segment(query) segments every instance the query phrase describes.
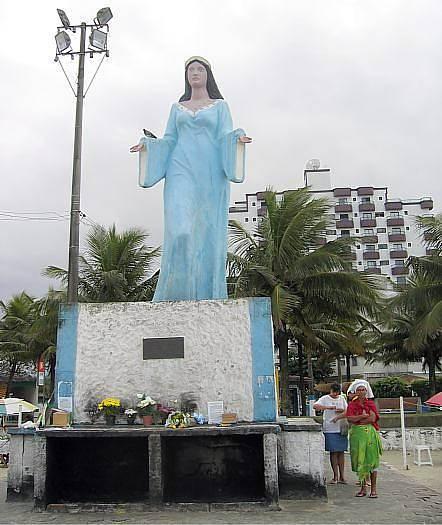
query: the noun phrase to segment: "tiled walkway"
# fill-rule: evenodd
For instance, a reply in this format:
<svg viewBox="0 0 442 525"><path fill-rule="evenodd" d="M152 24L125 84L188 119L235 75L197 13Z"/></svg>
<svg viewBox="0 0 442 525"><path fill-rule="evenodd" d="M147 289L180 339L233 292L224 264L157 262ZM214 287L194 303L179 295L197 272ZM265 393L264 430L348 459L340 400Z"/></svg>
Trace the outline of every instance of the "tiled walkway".
<svg viewBox="0 0 442 525"><path fill-rule="evenodd" d="M2 487L0 509L0 523L16 524L27 523L64 523L68 524L79 523L193 523L270 523L274 524L287 523L318 523L335 524L342 523L363 524L367 523L392 524L442 524L442 495L440 491L429 489L410 478L403 475L397 470L384 465L380 469L378 488L380 497L376 499L354 498L357 488L354 484L329 486L328 491L329 496L328 501L307 500L299 501L281 501L281 511L222 512L196 512L192 511L180 512L171 511L139 513L122 511L107 513L56 514L52 513L33 513L31 503L4 503L4 496L6 485L6 469L0 469L0 480ZM354 476L348 472L348 478L354 481Z"/></svg>

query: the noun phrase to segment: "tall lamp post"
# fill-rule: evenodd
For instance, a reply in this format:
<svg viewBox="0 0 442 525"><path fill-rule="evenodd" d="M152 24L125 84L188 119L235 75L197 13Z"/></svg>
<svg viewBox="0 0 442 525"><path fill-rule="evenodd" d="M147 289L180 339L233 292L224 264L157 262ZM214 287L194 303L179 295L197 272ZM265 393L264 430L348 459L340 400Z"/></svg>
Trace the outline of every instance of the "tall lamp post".
<svg viewBox="0 0 442 525"><path fill-rule="evenodd" d="M72 25L63 9L57 9L62 25L58 28L55 36L56 46L55 62L59 62L73 92L76 99L76 110L74 144L71 201L68 276L68 282L67 303L78 303L79 236L80 210L81 162L82 140L83 102L86 94L105 57L109 57L109 51L107 45L107 36L109 31L108 22L113 16L110 8L103 8L98 11L92 24L82 23L78 25ZM102 58L85 92L84 89L84 67L86 54L93 58L95 54L101 54ZM79 58L76 90L74 89L67 75L60 59L67 56L74 61L76 54ZM78 28L80 32L79 51L72 50L71 39L67 31L75 33ZM86 33L89 28L91 30L88 49L86 49Z"/></svg>

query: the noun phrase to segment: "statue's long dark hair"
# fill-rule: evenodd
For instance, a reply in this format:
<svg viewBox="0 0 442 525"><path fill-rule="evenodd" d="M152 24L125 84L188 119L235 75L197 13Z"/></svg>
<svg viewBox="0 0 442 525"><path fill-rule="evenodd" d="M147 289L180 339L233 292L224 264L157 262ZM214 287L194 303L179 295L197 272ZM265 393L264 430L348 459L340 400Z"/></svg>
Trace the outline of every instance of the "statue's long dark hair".
<svg viewBox="0 0 442 525"><path fill-rule="evenodd" d="M217 85L210 67L203 63L198 61L199 60L195 60L188 64L185 69L185 91L179 100L179 102L191 100L192 89L188 80L188 68L192 63L197 62L205 67L207 74L207 82L206 86L208 94L211 99L224 99L220 92Z"/></svg>

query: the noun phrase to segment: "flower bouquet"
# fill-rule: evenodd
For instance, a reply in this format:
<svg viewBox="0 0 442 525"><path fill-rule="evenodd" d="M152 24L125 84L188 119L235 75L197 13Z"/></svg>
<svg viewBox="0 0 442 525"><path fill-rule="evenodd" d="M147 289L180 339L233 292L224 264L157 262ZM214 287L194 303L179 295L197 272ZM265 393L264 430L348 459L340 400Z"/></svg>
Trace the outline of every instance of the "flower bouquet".
<svg viewBox="0 0 442 525"><path fill-rule="evenodd" d="M190 426L191 422L191 418L190 414L182 412L177 411L177 412L170 413L165 424L166 427L171 429L184 428Z"/></svg>
<svg viewBox="0 0 442 525"><path fill-rule="evenodd" d="M106 398L98 403L98 410L103 414L105 418L106 424L110 425L115 424L115 420L116 416L120 413L121 405L120 399L116 398Z"/></svg>
<svg viewBox="0 0 442 525"><path fill-rule="evenodd" d="M127 419L127 423L130 425L132 425L134 424L137 413L137 410L135 410L131 408L127 408L124 412L125 415Z"/></svg>
<svg viewBox="0 0 442 525"><path fill-rule="evenodd" d="M154 415L157 413L157 402L149 396L144 396L138 403L136 407L138 413L143 420L143 425L147 426L152 424Z"/></svg>

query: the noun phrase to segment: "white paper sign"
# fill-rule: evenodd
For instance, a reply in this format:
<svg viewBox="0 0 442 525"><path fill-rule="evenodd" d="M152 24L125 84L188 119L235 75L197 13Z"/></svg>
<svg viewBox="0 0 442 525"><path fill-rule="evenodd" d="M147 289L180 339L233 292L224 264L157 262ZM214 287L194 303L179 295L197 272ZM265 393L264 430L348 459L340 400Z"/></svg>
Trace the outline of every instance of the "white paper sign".
<svg viewBox="0 0 442 525"><path fill-rule="evenodd" d="M223 401L218 401L214 402L209 402L207 403L208 407L208 423L211 424L220 424L222 420L222 415L224 411L223 405Z"/></svg>

